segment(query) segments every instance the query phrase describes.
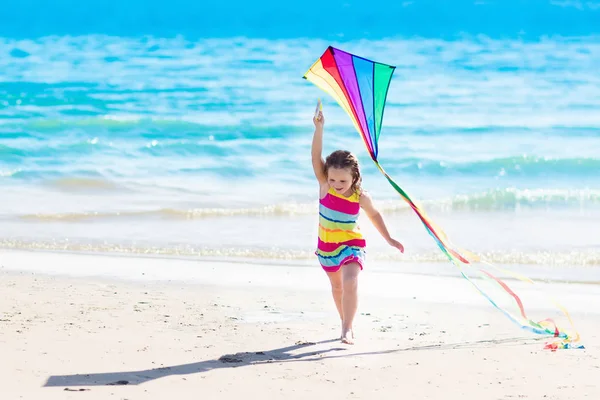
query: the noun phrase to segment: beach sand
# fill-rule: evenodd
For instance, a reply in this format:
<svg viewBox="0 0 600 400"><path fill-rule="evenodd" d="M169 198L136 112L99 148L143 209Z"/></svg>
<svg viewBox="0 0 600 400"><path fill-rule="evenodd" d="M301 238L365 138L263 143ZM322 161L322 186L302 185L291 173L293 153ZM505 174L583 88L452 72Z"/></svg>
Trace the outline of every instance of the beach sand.
<svg viewBox="0 0 600 400"><path fill-rule="evenodd" d="M323 272L316 268L224 262L94 255L5 251L0 253L0 355L0 398L4 400L23 399L236 399L244 398L327 399L600 399L599 309L590 304L600 304L596 285L550 285L555 296L566 298L586 348L552 351L542 349L546 341L519 329L458 278L411 274L379 275L365 270L360 282L361 298L356 323L356 345L340 344L338 320ZM445 301L436 288L451 287L458 295Z"/></svg>

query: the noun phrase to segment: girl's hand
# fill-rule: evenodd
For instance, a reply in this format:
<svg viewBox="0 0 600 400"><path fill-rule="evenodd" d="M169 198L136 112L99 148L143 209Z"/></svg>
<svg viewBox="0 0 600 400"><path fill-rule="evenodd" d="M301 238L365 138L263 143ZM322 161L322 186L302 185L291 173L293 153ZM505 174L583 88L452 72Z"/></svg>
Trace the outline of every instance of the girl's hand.
<svg viewBox="0 0 600 400"><path fill-rule="evenodd" d="M388 241L388 245L389 244L393 247L397 248L402 253L404 253L404 247L401 243L396 240L392 238L391 237Z"/></svg>
<svg viewBox="0 0 600 400"><path fill-rule="evenodd" d="M324 125L324 117L322 111L319 111L318 115L317 117L313 117L313 123L314 123L316 128L320 128L322 129Z"/></svg>

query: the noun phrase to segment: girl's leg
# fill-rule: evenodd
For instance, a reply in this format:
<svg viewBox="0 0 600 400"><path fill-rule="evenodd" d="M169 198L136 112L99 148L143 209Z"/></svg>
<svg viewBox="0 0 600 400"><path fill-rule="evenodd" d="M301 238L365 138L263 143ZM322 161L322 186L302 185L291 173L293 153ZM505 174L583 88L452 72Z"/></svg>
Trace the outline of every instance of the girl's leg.
<svg viewBox="0 0 600 400"><path fill-rule="evenodd" d="M353 344L353 334L352 330L354 317L357 311L358 301L358 275L361 269L359 263L350 263L345 265L341 268L342 274L342 309L343 313L342 324L342 340L344 343Z"/></svg>
<svg viewBox="0 0 600 400"><path fill-rule="evenodd" d="M329 278L331 283L332 291L333 298L342 323L343 325L343 320L342 297L343 290L342 275L342 270L341 267L338 271L334 272L326 272Z"/></svg>

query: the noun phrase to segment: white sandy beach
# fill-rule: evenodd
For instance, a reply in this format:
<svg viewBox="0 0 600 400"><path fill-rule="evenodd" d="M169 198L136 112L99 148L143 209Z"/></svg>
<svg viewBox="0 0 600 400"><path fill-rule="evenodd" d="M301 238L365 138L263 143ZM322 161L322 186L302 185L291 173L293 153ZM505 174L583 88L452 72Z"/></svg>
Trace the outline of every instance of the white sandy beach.
<svg viewBox="0 0 600 400"><path fill-rule="evenodd" d="M361 299L356 324L357 343L350 347L335 340L340 328L324 275L316 268L151 258L6 251L0 252L0 355L0 399L237 399L241 398L330 399L600 399L599 310L600 296L596 285L550 285L553 295L566 301L587 349L544 351L544 340L522 331L489 305L461 279L412 274L387 274L365 271L360 282ZM444 299L438 287L452 288L452 299Z"/></svg>

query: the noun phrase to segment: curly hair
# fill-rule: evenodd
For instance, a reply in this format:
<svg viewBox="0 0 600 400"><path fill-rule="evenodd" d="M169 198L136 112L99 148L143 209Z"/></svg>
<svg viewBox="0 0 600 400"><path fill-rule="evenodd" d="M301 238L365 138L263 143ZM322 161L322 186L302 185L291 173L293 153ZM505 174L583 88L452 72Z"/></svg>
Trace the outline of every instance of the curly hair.
<svg viewBox="0 0 600 400"><path fill-rule="evenodd" d="M329 168L344 169L349 169L353 179L351 187L355 192L360 193L361 191L361 185L362 179L358 159L351 152L344 150L337 150L328 155L325 161L324 168L325 173L327 176Z"/></svg>

